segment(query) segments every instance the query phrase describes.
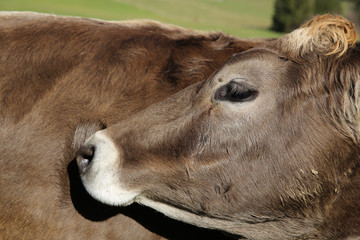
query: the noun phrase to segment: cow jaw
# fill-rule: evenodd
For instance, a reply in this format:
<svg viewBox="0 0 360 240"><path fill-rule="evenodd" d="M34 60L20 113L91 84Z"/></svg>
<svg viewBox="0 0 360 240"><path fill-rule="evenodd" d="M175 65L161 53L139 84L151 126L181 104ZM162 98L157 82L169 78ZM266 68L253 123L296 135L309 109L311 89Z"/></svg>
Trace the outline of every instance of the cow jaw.
<svg viewBox="0 0 360 240"><path fill-rule="evenodd" d="M81 178L84 186L91 196L100 201L109 205L126 206L132 203L139 192L133 190L129 190L124 187L119 178L119 172L121 161L119 161L120 153L106 135L101 130L87 140L84 145L87 146L92 146L97 145L90 163L89 164L81 175Z"/></svg>
<svg viewBox="0 0 360 240"><path fill-rule="evenodd" d="M205 216L198 215L190 212L170 205L162 202L155 201L146 197L142 196L138 196L135 201L140 204L154 209L162 213L171 218L198 226L213 229L222 229L222 227L236 225L236 223L228 221L228 220L213 218ZM228 231L237 234L239 232Z"/></svg>
<svg viewBox="0 0 360 240"><path fill-rule="evenodd" d="M248 239L267 240L290 239L295 239L297 235L302 235L301 230L306 229L305 231L310 235L316 231L305 224L307 223L298 222L292 219L283 219L283 221L279 221L275 219L268 221L251 222L245 218L236 220L221 218L205 215L201 215L190 212L178 207L161 202L156 201L140 195L134 201L140 204L152 208L164 214L169 217L186 223L190 223L196 226L210 229L214 229L224 231L233 235L234 239L237 238L241 239L245 238ZM289 233L290 228L294 226L293 232ZM295 226L299 229L297 233L295 229ZM284 236L288 236L285 239Z"/></svg>

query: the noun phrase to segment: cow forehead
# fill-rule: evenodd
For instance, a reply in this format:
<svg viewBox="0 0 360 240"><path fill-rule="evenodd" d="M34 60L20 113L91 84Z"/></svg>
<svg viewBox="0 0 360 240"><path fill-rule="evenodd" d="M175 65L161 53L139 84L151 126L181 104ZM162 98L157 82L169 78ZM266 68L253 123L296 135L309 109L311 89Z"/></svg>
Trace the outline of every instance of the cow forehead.
<svg viewBox="0 0 360 240"><path fill-rule="evenodd" d="M232 79L239 79L251 83L255 87L278 86L278 83L290 80L294 77L298 76L298 74L289 75L284 73L291 71L298 71L300 65L293 63L273 50L265 48L255 48L240 54L238 54L231 58L223 67L215 77L218 79L228 81Z"/></svg>
<svg viewBox="0 0 360 240"><path fill-rule="evenodd" d="M228 65L239 63L238 62L250 59L264 59L274 57L274 58L278 58L280 57L278 52L277 51L266 47L260 46L235 55L225 64Z"/></svg>

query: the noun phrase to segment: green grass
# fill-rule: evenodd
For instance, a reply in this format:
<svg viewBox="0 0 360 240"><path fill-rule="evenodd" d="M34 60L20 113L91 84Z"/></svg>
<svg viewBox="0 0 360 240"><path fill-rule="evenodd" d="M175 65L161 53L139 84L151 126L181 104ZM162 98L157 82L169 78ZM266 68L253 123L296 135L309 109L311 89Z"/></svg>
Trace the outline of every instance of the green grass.
<svg viewBox="0 0 360 240"><path fill-rule="evenodd" d="M168 23L179 25L185 27L202 30L212 30L221 31L228 34L243 37L276 37L280 34L268 30L271 24L274 0L172 0L69 0L0 0L0 11L33 11L66 15L78 16L111 20L137 19L142 18L158 20Z"/></svg>

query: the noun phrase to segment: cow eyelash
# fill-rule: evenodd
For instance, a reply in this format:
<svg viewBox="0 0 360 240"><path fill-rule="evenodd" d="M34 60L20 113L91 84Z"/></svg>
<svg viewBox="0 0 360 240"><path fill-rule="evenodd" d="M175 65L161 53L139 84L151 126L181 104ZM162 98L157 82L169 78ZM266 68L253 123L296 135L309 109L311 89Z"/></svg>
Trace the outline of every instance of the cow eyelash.
<svg viewBox="0 0 360 240"><path fill-rule="evenodd" d="M215 98L216 100L220 100L234 102L243 102L250 101L256 98L259 92L243 83L241 83L231 80L233 81L231 81L225 85L224 85L217 90L215 94Z"/></svg>

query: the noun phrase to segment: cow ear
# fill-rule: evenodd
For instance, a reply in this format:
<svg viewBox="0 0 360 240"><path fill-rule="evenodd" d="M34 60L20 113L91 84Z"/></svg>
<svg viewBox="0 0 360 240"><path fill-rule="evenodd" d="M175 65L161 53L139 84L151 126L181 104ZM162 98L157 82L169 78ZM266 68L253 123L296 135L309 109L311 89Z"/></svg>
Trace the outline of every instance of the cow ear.
<svg viewBox="0 0 360 240"><path fill-rule="evenodd" d="M325 15L317 16L304 24L298 29L283 37L282 42L288 46L287 49L297 56L301 57L312 52L322 55L335 55L339 57L345 53L349 47L354 46L357 40L357 35L354 24L341 16L327 14Z"/></svg>

